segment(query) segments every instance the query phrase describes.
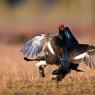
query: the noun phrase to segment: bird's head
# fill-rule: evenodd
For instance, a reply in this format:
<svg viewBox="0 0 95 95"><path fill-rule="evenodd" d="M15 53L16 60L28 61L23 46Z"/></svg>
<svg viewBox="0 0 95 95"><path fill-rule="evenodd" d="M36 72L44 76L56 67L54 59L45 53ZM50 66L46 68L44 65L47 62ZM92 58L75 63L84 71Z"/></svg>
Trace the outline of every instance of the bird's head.
<svg viewBox="0 0 95 95"><path fill-rule="evenodd" d="M58 28L60 29L58 30L64 30L64 24L60 24Z"/></svg>
<svg viewBox="0 0 95 95"><path fill-rule="evenodd" d="M62 38L64 38L65 35L64 30L64 24L60 24L58 28L59 30L59 31L58 35Z"/></svg>

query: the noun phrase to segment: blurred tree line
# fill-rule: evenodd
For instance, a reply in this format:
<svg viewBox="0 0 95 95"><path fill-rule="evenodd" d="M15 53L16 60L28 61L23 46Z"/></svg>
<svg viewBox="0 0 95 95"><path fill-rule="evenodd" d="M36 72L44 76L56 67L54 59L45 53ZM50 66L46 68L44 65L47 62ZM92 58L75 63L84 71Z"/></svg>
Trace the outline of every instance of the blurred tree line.
<svg viewBox="0 0 95 95"><path fill-rule="evenodd" d="M33 34L36 31L44 31L48 32L49 30L51 33L50 29L56 29L52 31L56 31L57 30L57 26L56 25L60 24L58 23L63 23L63 22L67 25L82 26L91 24L95 25L95 0L0 0L0 33L1 31L4 35L9 35L11 34L10 31L13 32L15 31L16 34L20 32L26 32L33 31ZM0 37L2 37L1 32L0 35L1 35Z"/></svg>
<svg viewBox="0 0 95 95"><path fill-rule="evenodd" d="M66 20L64 21L73 23L77 24L75 23L86 23L84 22L88 23L93 22L94 24L95 20L95 0L0 0L0 16L1 20L3 18L4 20L3 16L7 15L10 22L12 20L13 22L17 22L17 20L20 24L19 20L23 21L26 20L31 20L29 19L33 20L36 19L34 20L39 20L39 18L44 21L46 19L51 21L51 19L54 23L58 23L59 20L59 23L62 19L62 21Z"/></svg>

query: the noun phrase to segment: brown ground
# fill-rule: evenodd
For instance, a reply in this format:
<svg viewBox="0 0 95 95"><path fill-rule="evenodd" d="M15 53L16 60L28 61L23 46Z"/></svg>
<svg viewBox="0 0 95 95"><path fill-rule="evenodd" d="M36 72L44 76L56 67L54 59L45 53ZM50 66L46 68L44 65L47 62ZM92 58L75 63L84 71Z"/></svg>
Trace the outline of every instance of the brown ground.
<svg viewBox="0 0 95 95"><path fill-rule="evenodd" d="M0 0L0 95L64 95L77 95L95 95L95 70L92 70L86 66L82 63L80 65L80 69L84 70L84 72L76 73L78 72L73 71L64 78L60 84L59 88L56 88L54 83L52 82L51 81L51 72L57 67L55 66L47 66L45 70L46 70L46 78L44 79L39 78L38 71L38 70L35 65L35 63L30 62L28 63L23 60L23 56L20 52L21 47L22 49L22 45L18 45L18 42L24 42L39 32L45 32L54 33L58 31L58 25L62 23L66 24L64 25L70 27L78 41L82 43L87 43L95 45L95 0L50 0L56 3L54 4L52 3L50 7L44 5L43 1L51 1L49 0L19 0L22 1L26 1L22 3L24 4L17 4L19 5L13 7L8 5L6 1L10 1L8 0ZM1 44L1 42L4 42L8 44ZM9 45L10 42L13 45Z"/></svg>
<svg viewBox="0 0 95 95"><path fill-rule="evenodd" d="M72 71L60 82L59 87L57 89L55 83L51 81L51 75L52 71L57 67L55 66L47 66L45 70L46 76L46 78L42 79L43 78L39 78L38 72L38 68L35 66L35 62L27 62L23 60L23 56L20 52L20 49L24 46L21 44L17 44L20 40L24 40L23 39L19 39L17 38L21 38L22 34L25 34L20 32L14 32L14 36L13 34L6 33L3 35L1 35L1 37L5 37L2 41L4 40L7 44L1 43L0 46L0 95L59 95L75 95L73 94L82 95L94 95L95 91L95 70L91 70L90 68L86 66L82 63L80 64L79 68L85 72L78 72ZM79 42L83 43L87 43L95 45L95 28L89 27L87 29L87 27L81 30L81 28L76 28L71 27L74 35L75 35ZM31 34L31 32L27 32L26 34L27 39L29 39ZM11 42L16 44L9 44L11 40L12 41L14 42ZM9 34L8 37L6 36L5 35ZM9 42L9 43L6 42L9 41ZM34 31L32 34L33 35Z"/></svg>
<svg viewBox="0 0 95 95"><path fill-rule="evenodd" d="M86 66L82 63L81 63L79 68L83 70L85 72L80 72L78 73L74 71L70 71L72 72L66 76L60 83L59 88L56 88L55 83L51 81L51 72L57 67L55 66L47 66L45 70L46 72L46 78L44 79L39 78L38 71L38 70L35 65L35 62L25 62L21 53L20 54L20 49L21 49L23 45L16 45L0 44L0 95L59 95L69 95L67 94L71 95L75 94L80 95L94 95L95 91L95 70L92 70Z"/></svg>

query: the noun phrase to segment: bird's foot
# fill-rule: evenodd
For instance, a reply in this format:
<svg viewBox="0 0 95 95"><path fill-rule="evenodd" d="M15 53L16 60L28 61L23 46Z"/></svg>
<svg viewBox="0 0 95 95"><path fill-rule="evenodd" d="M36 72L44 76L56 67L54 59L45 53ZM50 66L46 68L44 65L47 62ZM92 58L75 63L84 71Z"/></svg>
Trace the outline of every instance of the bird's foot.
<svg viewBox="0 0 95 95"><path fill-rule="evenodd" d="M52 76L53 86L54 86L58 88L59 87L59 83L60 79L58 75L54 75Z"/></svg>

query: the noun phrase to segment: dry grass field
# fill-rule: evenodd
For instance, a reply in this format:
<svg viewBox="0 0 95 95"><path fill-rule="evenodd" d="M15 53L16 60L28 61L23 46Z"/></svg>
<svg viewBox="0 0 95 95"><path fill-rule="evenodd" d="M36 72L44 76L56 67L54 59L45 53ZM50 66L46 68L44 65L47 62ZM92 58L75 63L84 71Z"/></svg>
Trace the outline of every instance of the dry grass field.
<svg viewBox="0 0 95 95"><path fill-rule="evenodd" d="M23 56L20 52L20 50L23 46L23 44L17 44L24 42L30 38L38 33L43 33L47 32L52 33L57 33L58 31L58 25L64 22L65 26L69 26L73 33L80 43L91 44L95 45L95 0L0 0L0 95L95 95L95 70L92 70L88 67L82 63L80 64L79 68L85 72L79 72L71 71L59 84L59 88L56 88L55 82L51 81L51 75L52 71L57 67L55 66L47 66L45 70L46 76L43 80L43 78L39 78L38 72L38 68L35 66L35 62L27 62L23 60Z"/></svg>
<svg viewBox="0 0 95 95"><path fill-rule="evenodd" d="M15 34L9 35L8 38L5 36L5 44L1 39L0 46L0 95L59 95L77 95L95 95L95 70L92 70L84 64L82 62L79 67L79 68L85 72L78 72L72 71L59 83L59 87L57 89L55 82L51 81L52 74L51 76L51 74L54 69L58 67L51 65L46 67L45 69L46 77L44 78L39 78L38 69L35 65L35 62L27 62L23 60L23 56L20 51L23 46L23 44L17 44L20 39L18 38L22 37L18 34L22 32L15 32ZM95 33L95 29L91 27L86 28L81 32L77 30L79 29L72 28L72 30L79 42L82 43L90 44L95 45L95 39L94 37ZM28 39L33 36L35 32L29 34L27 31L27 39ZM3 35L7 35L6 33ZM79 32L74 32L77 31Z"/></svg>
<svg viewBox="0 0 95 95"><path fill-rule="evenodd" d="M38 71L37 67L35 66L35 62L27 62L23 60L23 57L21 53L20 54L20 49L21 49L23 45L16 45L0 44L0 95L59 95L75 95L73 94L82 95L94 95L95 93L95 70L91 70L90 68L86 66L82 63L80 64L79 68L83 70L85 72L79 72L71 71L70 75L69 73L61 82L60 81L59 88L56 88L55 82L51 81L51 72L57 67L55 66L47 66L45 70L46 74L46 78L42 79L43 78L39 78Z"/></svg>

